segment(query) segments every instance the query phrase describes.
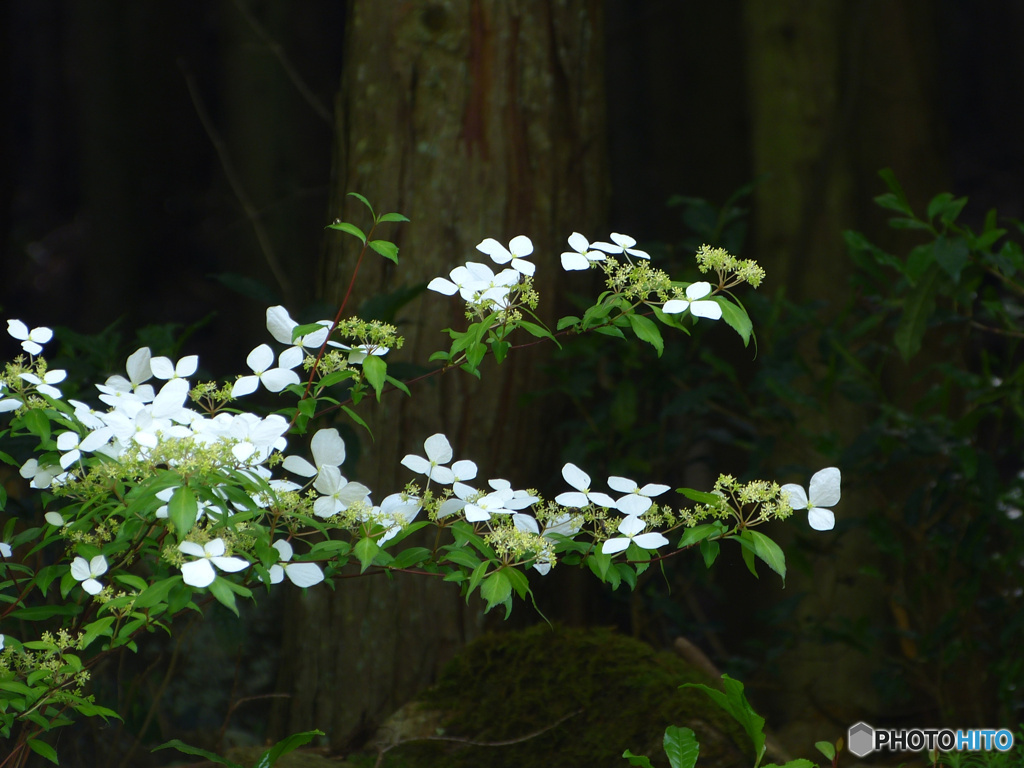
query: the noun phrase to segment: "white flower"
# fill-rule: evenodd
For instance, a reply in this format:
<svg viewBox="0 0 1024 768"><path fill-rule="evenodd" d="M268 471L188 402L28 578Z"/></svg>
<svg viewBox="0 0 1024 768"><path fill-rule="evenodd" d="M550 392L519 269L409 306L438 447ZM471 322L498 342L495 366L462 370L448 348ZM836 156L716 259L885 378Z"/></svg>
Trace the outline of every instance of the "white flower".
<svg viewBox="0 0 1024 768"><path fill-rule="evenodd" d="M11 558L13 553L12 548L9 543L4 542L0 542L0 557L5 558Z"/></svg>
<svg viewBox="0 0 1024 768"><path fill-rule="evenodd" d="M656 549L669 543L668 539L660 533L654 532L639 534L647 525L639 516L630 515L623 518L618 527L618 532L624 536L606 540L602 545L602 554L614 554L625 550L632 542L644 549Z"/></svg>
<svg viewBox="0 0 1024 768"><path fill-rule="evenodd" d="M422 508L420 499L413 496L408 496L402 493L394 493L385 498L379 507L374 507L370 514L365 517L384 526L390 526L379 540L377 544L382 544L393 538L401 531L403 527L415 520Z"/></svg>
<svg viewBox="0 0 1024 768"><path fill-rule="evenodd" d="M611 233L610 238L614 243L600 242L591 243L592 247L606 252L612 254L624 254L628 259L630 255L643 259L649 260L650 256L647 252L632 247L636 245L636 240L629 236L616 233Z"/></svg>
<svg viewBox="0 0 1024 768"><path fill-rule="evenodd" d="M794 484L785 484L781 489L783 493L787 494L790 507L795 510L808 509L808 523L812 529L822 531L832 530L835 520L833 512L825 507L835 506L840 500L841 474L839 468L831 467L819 471L812 476L807 494L801 486Z"/></svg>
<svg viewBox="0 0 1024 768"><path fill-rule="evenodd" d="M287 470L304 477L314 477L323 466L329 465L337 467L344 463L346 456L346 450L344 442L336 428L324 428L317 431L311 440L310 445L314 463L310 464L306 459L293 455L285 458L282 465Z"/></svg>
<svg viewBox="0 0 1024 768"><path fill-rule="evenodd" d="M511 263L511 269L528 276L533 276L535 272L535 266L531 261L526 261L525 257L531 255L534 249L532 241L527 236L521 235L512 239L507 249L493 238L487 238L476 246L478 250L488 255L496 263L500 265Z"/></svg>
<svg viewBox="0 0 1024 768"><path fill-rule="evenodd" d="M242 558L224 556L226 548L223 538L217 538L201 546L197 543L189 541L181 542L178 547L181 552L199 559L184 563L181 567L183 581L188 585L199 588L204 588L210 585L216 578L214 567L225 572L236 572L244 569L250 564Z"/></svg>
<svg viewBox="0 0 1024 768"><path fill-rule="evenodd" d="M686 298L666 301L663 307L663 312L667 314L679 314L689 309L694 316L717 320L722 317L722 310L720 305L712 300L702 300L711 293L712 287L708 282L702 281L690 284L685 290Z"/></svg>
<svg viewBox="0 0 1024 768"><path fill-rule="evenodd" d="M299 376L292 369L302 362L303 356L302 351L296 346L282 352L278 361L280 367L271 367L274 363L274 352L267 344L261 344L250 352L246 361L254 375L240 377L235 383L232 390L232 397L239 397L253 393L261 382L270 392L279 392L289 385L299 383Z"/></svg>
<svg viewBox="0 0 1024 768"><path fill-rule="evenodd" d="M101 413L93 409L87 404L77 400L71 399L67 402L75 408L74 415L79 422L90 430L94 430L104 427L105 423L101 417Z"/></svg>
<svg viewBox="0 0 1024 768"><path fill-rule="evenodd" d="M54 399L61 399L63 395L61 391L52 385L64 381L67 375L66 370L54 369L46 372L42 378L30 373L23 373L19 374L20 378L36 386L37 391Z"/></svg>
<svg viewBox="0 0 1024 768"><path fill-rule="evenodd" d="M313 487L322 494L314 503L314 512L318 517L327 518L344 510L358 502L365 501L370 492L368 488L360 483L347 481L336 466L325 465L321 467Z"/></svg>
<svg viewBox="0 0 1024 768"><path fill-rule="evenodd" d="M332 324L330 320L322 320L316 323L324 327L320 330L313 331L293 340L291 331L299 325L282 305L267 308L266 314L267 327L274 339L281 343L297 348L304 354L304 350L318 350L323 345ZM334 342L329 342L333 347L338 345Z"/></svg>
<svg viewBox="0 0 1024 768"><path fill-rule="evenodd" d="M324 579L323 573L319 566L314 563L289 563L294 552L291 546L286 540L278 540L271 545L279 552L279 563L272 565L269 570L271 584L280 583L286 575L294 585L305 588L321 583Z"/></svg>
<svg viewBox="0 0 1024 768"><path fill-rule="evenodd" d="M490 283L494 280L494 273L487 265L475 262L467 262L466 264L455 268L450 272L451 280L439 277L432 280L428 285L428 289L447 295L452 295L458 291L462 299L466 301L472 301L475 295L488 288Z"/></svg>
<svg viewBox="0 0 1024 768"><path fill-rule="evenodd" d="M425 475L429 480L433 480L442 485L448 485L454 483L455 475L452 469L442 466L451 461L453 454L451 446L445 435L438 433L431 436L424 442L424 446L427 458L408 454L401 460L401 464L415 472Z"/></svg>
<svg viewBox="0 0 1024 768"><path fill-rule="evenodd" d="M575 250L561 253L561 265L566 271L583 270L588 269L592 263L605 260L605 255L599 250L593 249L587 239L582 234L575 232L568 239L568 244Z"/></svg>
<svg viewBox="0 0 1024 768"><path fill-rule="evenodd" d="M61 471L61 467L54 465L40 466L38 462L35 458L30 458L21 468L19 472L23 478L31 480L30 487L37 489L41 489L48 488L53 480Z"/></svg>
<svg viewBox="0 0 1024 768"><path fill-rule="evenodd" d="M615 508L627 515L640 515L647 511L653 504L651 497L659 495L669 490L669 486L658 484L646 484L643 488L639 488L636 482L627 478L611 475L608 479L608 485L614 490L627 494L616 501Z"/></svg>
<svg viewBox="0 0 1024 768"><path fill-rule="evenodd" d="M562 469L563 478L579 492L568 492L560 494L555 498L555 502L563 506L580 508L592 503L608 508L615 507L615 501L609 496L603 493L590 491L590 476L571 463L566 463Z"/></svg>
<svg viewBox="0 0 1024 768"><path fill-rule="evenodd" d="M478 522L490 519L493 514L511 514L515 511L508 507L507 503L511 502L514 494L510 488L504 488L490 493L481 497L474 502L466 504L463 511L467 522Z"/></svg>
<svg viewBox="0 0 1024 768"><path fill-rule="evenodd" d="M52 329L45 327L37 327L30 330L22 321L13 319L8 321L8 334L14 338L21 341L23 349L31 355L37 355L43 350L41 345L50 341L53 336Z"/></svg>
<svg viewBox="0 0 1024 768"><path fill-rule="evenodd" d="M76 557L71 565L71 573L76 580L82 582L83 589L91 595L99 594L104 586L96 579L108 571L108 565L104 556L98 555L87 561L81 557Z"/></svg>
<svg viewBox="0 0 1024 768"><path fill-rule="evenodd" d="M60 464L63 469L76 462L81 458L81 451L92 452L107 443L114 431L108 427L102 427L80 440L78 434L74 432L64 432L59 435L56 442L59 451L64 452L60 459Z"/></svg>
<svg viewBox="0 0 1024 768"><path fill-rule="evenodd" d="M143 383L152 378L151 359L151 351L147 346L138 349L127 358L126 367L128 378L118 375L109 376L104 386L96 385L99 390L115 398L118 393L133 393L144 402L150 402L154 396L152 387ZM118 404L102 397L100 399L112 406Z"/></svg>

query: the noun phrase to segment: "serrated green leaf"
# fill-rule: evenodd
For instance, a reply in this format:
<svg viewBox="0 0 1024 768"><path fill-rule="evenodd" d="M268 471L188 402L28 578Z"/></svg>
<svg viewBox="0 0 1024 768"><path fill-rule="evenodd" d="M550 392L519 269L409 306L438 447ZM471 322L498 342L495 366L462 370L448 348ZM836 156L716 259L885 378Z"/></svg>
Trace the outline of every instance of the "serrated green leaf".
<svg viewBox="0 0 1024 768"><path fill-rule="evenodd" d="M376 252L396 264L398 264L398 247L389 241L381 240L374 240L369 242L369 246Z"/></svg>
<svg viewBox="0 0 1024 768"><path fill-rule="evenodd" d="M650 318L634 313L627 314L626 317L630 326L637 338L652 345L655 349L658 357L661 356L664 350L664 342L657 325Z"/></svg>
<svg viewBox="0 0 1024 768"><path fill-rule="evenodd" d="M370 212L371 216L375 216L373 208L367 199L362 195L356 192L348 192L347 195L355 198L364 204Z"/></svg>
<svg viewBox="0 0 1024 768"><path fill-rule="evenodd" d="M365 245L366 243L366 237L362 230L354 225L346 222L338 222L327 226L327 228L345 232L357 238Z"/></svg>
<svg viewBox="0 0 1024 768"><path fill-rule="evenodd" d="M387 372L387 365L381 356L373 355L367 355L364 359L362 363L363 372L366 379L371 385L375 392L377 400L379 401L386 380Z"/></svg>
<svg viewBox="0 0 1024 768"><path fill-rule="evenodd" d="M486 612L496 605L504 603L511 596L512 590L512 586L508 577L502 569L491 574L484 579L480 587L481 595L487 602Z"/></svg>
<svg viewBox="0 0 1024 768"><path fill-rule="evenodd" d="M361 565L361 572L365 572L380 551L380 547L374 539L367 537L360 540L355 546L353 551Z"/></svg>
<svg viewBox="0 0 1024 768"><path fill-rule="evenodd" d="M720 525L713 523L708 523L695 526L684 531L683 535L678 544L678 548L682 549L707 539L721 532Z"/></svg>

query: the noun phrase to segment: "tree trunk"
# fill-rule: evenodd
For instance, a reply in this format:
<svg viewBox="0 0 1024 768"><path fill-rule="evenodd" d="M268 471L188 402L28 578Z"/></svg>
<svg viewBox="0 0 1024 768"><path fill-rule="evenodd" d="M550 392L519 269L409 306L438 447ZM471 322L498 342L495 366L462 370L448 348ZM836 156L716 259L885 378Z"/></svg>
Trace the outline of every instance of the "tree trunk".
<svg viewBox="0 0 1024 768"><path fill-rule="evenodd" d="M399 268L376 256L362 265L354 294L362 298L429 281L468 260L489 261L474 248L486 236L505 242L522 233L534 239L541 317L551 320L560 254L571 231L600 231L607 205L602 9L600 0L570 0L561 3L466 0L448 0L426 3L352 2L347 26L344 73L337 108L336 200L329 214L365 227L365 209L345 193L360 192L380 211L399 211L412 222L386 232L401 247ZM376 578L342 581L335 593L314 589L292 605L284 657L302 661L281 673L292 698L286 727L292 730L314 726L327 730L334 745L352 741L435 677L440 664L479 630L483 618L477 606L467 607L452 585L426 578ZM541 485L540 468L550 476L553 464L537 436L543 434L544 414L516 408L520 396L538 385L539 361L533 354L514 353L500 368L485 366L482 383L459 371L417 387L412 400L394 393L364 412L374 435L355 474L374 490L374 501L402 487L411 475L398 464L405 453L422 453L423 439L440 430L449 437L457 458L472 458L481 466L481 478L506 477L516 484ZM460 301L428 292L400 312L399 325L407 343L389 362L425 363L430 352L446 346L440 328L464 326ZM357 240L332 231L324 261L323 298L340 303L353 272Z"/></svg>

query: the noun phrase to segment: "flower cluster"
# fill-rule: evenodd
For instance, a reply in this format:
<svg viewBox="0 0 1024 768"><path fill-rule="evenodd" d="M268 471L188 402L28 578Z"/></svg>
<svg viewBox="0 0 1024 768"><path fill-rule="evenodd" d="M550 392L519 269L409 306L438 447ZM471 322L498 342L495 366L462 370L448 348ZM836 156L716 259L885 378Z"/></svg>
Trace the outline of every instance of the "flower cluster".
<svg viewBox="0 0 1024 768"><path fill-rule="evenodd" d="M487 238L477 245L477 249L490 257L495 264L508 266L496 274L488 265L477 262L469 262L452 270L448 279L436 277L427 285L428 289L447 295L452 295L458 292L467 305L467 317L479 317L492 312L498 312L508 316L517 306L524 304L533 308L536 304L530 279L535 274L535 265L525 257L532 255L534 247L530 238L521 235L512 239L507 248L492 238Z"/></svg>

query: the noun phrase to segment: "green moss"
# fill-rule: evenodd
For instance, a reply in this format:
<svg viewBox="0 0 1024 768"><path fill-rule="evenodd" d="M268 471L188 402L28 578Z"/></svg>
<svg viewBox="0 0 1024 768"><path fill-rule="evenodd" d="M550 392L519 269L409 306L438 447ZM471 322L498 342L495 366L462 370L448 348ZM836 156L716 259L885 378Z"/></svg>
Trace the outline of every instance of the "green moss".
<svg viewBox="0 0 1024 768"><path fill-rule="evenodd" d="M753 754L738 726L699 691L678 688L683 682L713 682L673 653L657 652L640 642L603 629L578 630L542 625L522 632L487 635L475 642L448 665L437 685L420 696L421 706L443 712L444 735L480 742L515 740L533 734L570 715L564 722L534 737L510 745L484 747L444 741L413 741L389 750L383 764L387 768L468 768L472 766L527 768L534 766L627 766L621 755L625 749L648 754L657 766L668 764L660 745L665 726L672 724L693 728L701 744L701 766L750 766Z"/></svg>

